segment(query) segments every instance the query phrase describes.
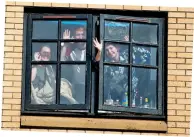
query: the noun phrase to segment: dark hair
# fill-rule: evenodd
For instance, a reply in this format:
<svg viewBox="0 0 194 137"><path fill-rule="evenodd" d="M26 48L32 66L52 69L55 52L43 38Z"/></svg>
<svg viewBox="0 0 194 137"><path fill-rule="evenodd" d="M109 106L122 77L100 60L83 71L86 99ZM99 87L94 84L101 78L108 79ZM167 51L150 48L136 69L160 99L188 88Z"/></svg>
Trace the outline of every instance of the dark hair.
<svg viewBox="0 0 194 137"><path fill-rule="evenodd" d="M107 42L106 44L105 42L105 47L106 47L110 45L111 45L118 49L119 46L117 44L109 42Z"/></svg>

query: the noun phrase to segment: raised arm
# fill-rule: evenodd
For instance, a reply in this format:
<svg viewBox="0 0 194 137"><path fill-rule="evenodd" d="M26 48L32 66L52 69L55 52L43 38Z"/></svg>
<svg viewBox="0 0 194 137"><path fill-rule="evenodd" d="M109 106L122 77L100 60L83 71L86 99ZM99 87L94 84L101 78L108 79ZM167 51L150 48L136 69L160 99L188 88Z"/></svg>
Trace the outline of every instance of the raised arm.
<svg viewBox="0 0 194 137"><path fill-rule="evenodd" d="M102 40L100 44L97 39L98 38L94 39L93 40L93 45L98 51L98 52L95 58L96 61L100 61L102 48Z"/></svg>

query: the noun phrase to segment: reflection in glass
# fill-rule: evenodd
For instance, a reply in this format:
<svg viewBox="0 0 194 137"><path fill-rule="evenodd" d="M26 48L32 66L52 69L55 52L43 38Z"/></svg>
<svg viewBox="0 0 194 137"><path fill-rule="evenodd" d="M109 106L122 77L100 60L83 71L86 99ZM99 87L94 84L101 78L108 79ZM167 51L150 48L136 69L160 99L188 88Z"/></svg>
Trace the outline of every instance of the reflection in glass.
<svg viewBox="0 0 194 137"><path fill-rule="evenodd" d="M32 43L32 60L37 61L56 61L57 59L57 43L34 43L36 42Z"/></svg>
<svg viewBox="0 0 194 137"><path fill-rule="evenodd" d="M122 106L128 107L128 68L126 67L122 67L106 65L104 67L104 94L104 105Z"/></svg>
<svg viewBox="0 0 194 137"><path fill-rule="evenodd" d="M84 42L62 42L61 45L61 61L86 61L86 43Z"/></svg>
<svg viewBox="0 0 194 137"><path fill-rule="evenodd" d="M147 65L151 65L156 66L157 64L157 48L148 47L140 46L133 46L133 63L136 64Z"/></svg>
<svg viewBox="0 0 194 137"><path fill-rule="evenodd" d="M157 85L157 71L156 69L138 68L133 67L132 70L132 94L131 103L132 107L143 108L156 109L156 105L157 89L156 91Z"/></svg>
<svg viewBox="0 0 194 137"><path fill-rule="evenodd" d="M125 41L129 41L129 25L128 23L124 23L111 21L105 21L105 39L116 40Z"/></svg>
<svg viewBox="0 0 194 137"><path fill-rule="evenodd" d="M140 24L138 24L134 23L133 25L132 38L133 42L144 43L153 44L157 44L157 25Z"/></svg>
<svg viewBox="0 0 194 137"><path fill-rule="evenodd" d="M128 63L128 47L130 46L123 44L107 43L105 43L105 61L107 62L111 62L124 63Z"/></svg>
<svg viewBox="0 0 194 137"><path fill-rule="evenodd" d="M87 22L85 21L62 21L61 28L62 29L61 32L61 38L64 39L86 39L86 37L87 33L86 35Z"/></svg>
<svg viewBox="0 0 194 137"><path fill-rule="evenodd" d="M56 102L56 66L54 65L34 65L32 66L31 77L31 104L55 104Z"/></svg>
<svg viewBox="0 0 194 137"><path fill-rule="evenodd" d="M60 104L85 104L85 70L85 65L62 65L61 68L61 89L60 91L61 95L60 100Z"/></svg>
<svg viewBox="0 0 194 137"><path fill-rule="evenodd" d="M33 21L33 25L32 38L35 39L57 39L58 37L58 21Z"/></svg>

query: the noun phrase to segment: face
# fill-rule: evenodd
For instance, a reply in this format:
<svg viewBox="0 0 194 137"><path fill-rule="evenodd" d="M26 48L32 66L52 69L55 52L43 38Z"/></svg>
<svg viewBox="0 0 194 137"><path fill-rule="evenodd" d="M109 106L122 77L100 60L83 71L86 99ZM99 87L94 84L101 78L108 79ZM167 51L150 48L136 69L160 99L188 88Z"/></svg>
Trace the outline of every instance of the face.
<svg viewBox="0 0 194 137"><path fill-rule="evenodd" d="M117 57L118 53L118 51L116 47L112 45L107 45L105 49L106 50L106 54L108 57L113 59Z"/></svg>
<svg viewBox="0 0 194 137"><path fill-rule="evenodd" d="M85 39L85 33L83 28L78 28L75 33L75 38L78 39Z"/></svg>
<svg viewBox="0 0 194 137"><path fill-rule="evenodd" d="M80 28L76 30L75 37L77 39L85 39L86 36L85 35L84 29L82 28ZM80 42L78 43L78 47L80 50L84 50L86 48L86 44L82 42Z"/></svg>
<svg viewBox="0 0 194 137"><path fill-rule="evenodd" d="M46 47L43 47L41 51L40 50L41 60L44 61L49 61L51 56L51 53L50 48Z"/></svg>

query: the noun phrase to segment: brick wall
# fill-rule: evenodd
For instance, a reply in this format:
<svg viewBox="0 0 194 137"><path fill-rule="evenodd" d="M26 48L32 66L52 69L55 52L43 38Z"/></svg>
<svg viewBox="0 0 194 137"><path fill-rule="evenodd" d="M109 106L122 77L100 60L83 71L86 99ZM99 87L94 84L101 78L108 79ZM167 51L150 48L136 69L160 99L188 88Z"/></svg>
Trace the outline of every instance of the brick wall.
<svg viewBox="0 0 194 137"><path fill-rule="evenodd" d="M89 8L93 8L129 10L140 10L163 11L169 11L168 26L168 134L160 133L121 132L95 131L87 131L65 130L58 130L56 131L69 132L75 132L98 133L102 133L131 134L146 135L150 134L155 135L164 135L168 136L179 135L189 135L190 129L190 114L191 94L192 54L193 28L194 8L163 7L147 7L143 6L111 5L78 4L69 4L49 3L27 2L6 2L6 7L5 34L4 57L3 89L2 120L2 129L16 130L47 131L51 132L57 130L43 129L19 129L20 125L21 93L21 80L22 58L23 20L23 16L24 6L34 6L57 7L70 7Z"/></svg>

